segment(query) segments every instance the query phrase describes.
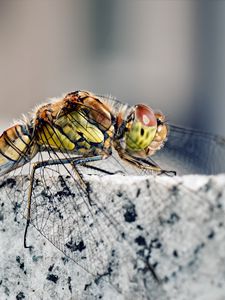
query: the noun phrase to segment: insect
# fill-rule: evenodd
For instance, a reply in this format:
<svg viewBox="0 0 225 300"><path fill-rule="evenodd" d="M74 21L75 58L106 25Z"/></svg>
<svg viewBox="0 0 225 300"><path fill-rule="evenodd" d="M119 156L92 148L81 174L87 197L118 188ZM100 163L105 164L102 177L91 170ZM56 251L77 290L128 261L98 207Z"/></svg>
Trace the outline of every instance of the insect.
<svg viewBox="0 0 225 300"><path fill-rule="evenodd" d="M112 212L89 197L89 186L84 178L82 170L92 170L108 174L116 173L112 169L100 168L96 163L111 159L121 167L125 172L129 169L147 173L175 175L177 163L170 170L168 162L172 164L173 158L186 156L188 163L197 168L206 156L207 162L202 170L211 172L211 167L215 167L217 172L224 168L224 164L216 164L216 157L204 155L200 147L196 153L192 152L193 142L195 146L202 145L214 146L214 151L219 151L221 160L224 160L224 140L218 137L182 129L175 126L169 126L164 115L160 112L155 112L149 107L143 104L139 104L131 107L113 99L95 95L87 91L77 91L68 94L61 98L40 106L35 110L34 115L4 131L0 138L0 177L17 170L20 174L15 177L15 182L5 179L2 184L16 186L15 195L10 197L16 200L22 196L24 213L27 221L24 237L24 246L28 248L26 240L28 228L31 223L60 250L84 268L95 274L103 272L113 251L113 247L118 231L123 232L127 229L120 228L120 215L117 220L115 215L123 206ZM163 151L166 142L165 157L172 153L167 161L168 168L162 167L150 157ZM172 140L177 142L174 149L170 142L169 127L171 131ZM186 144L186 154L176 149ZM70 184L76 184L76 193L71 191ZM27 166L27 172L22 172ZM27 177L21 176L28 173Z"/></svg>

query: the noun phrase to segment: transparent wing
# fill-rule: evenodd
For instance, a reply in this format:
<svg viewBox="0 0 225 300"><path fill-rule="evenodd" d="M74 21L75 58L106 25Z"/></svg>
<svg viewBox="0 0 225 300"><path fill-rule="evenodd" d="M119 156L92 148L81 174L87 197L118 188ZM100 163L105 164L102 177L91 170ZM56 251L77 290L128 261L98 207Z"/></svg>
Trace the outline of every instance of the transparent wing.
<svg viewBox="0 0 225 300"><path fill-rule="evenodd" d="M32 196L31 207L31 222L39 232L55 246L85 270L93 275L105 274L113 264L115 258L117 253L117 243L123 241L125 235L129 245L129 224L125 227L123 226L127 211L129 211L131 205L129 201L122 202L119 198L108 203L106 208L105 202L98 201L97 203L93 194L90 200L86 193L79 185L70 166L59 166L46 166L37 170L35 174ZM0 187L6 189L8 197L12 200L18 214L22 213L24 217L27 217L27 206L28 192L30 185L30 178L23 173L20 168L12 177L7 176L1 180ZM48 159L48 154L46 153L44 158L42 154L38 157L39 161ZM29 231L28 229L27 244L29 246Z"/></svg>
<svg viewBox="0 0 225 300"><path fill-rule="evenodd" d="M225 139L221 137L192 129L189 129L171 124L168 139L163 149L157 152L157 154L153 157L155 161L159 163L162 168L167 168L176 170L179 175L184 174L192 173L193 174L216 174L220 173L225 172Z"/></svg>
<svg viewBox="0 0 225 300"><path fill-rule="evenodd" d="M104 273L107 269L114 250L114 245L124 230L119 226L118 213L122 207L118 207L113 212L113 219L112 216L112 211L104 209L100 203L95 203L94 199L90 201L86 194L74 180L74 177L70 175L62 176L62 167L46 167L39 170L36 175L37 183L33 192L32 199L32 205L31 220L34 226L51 242L66 255L71 258L84 269L95 275Z"/></svg>

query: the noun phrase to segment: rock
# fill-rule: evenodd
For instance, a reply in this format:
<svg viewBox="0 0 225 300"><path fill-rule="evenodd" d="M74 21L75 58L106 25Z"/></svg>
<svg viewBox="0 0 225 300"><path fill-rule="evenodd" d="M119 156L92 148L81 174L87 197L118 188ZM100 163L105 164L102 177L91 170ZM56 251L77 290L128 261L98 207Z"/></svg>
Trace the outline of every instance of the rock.
<svg viewBox="0 0 225 300"><path fill-rule="evenodd" d="M47 192L43 195L43 187L36 187L36 197L33 201L32 212L33 223L42 233L38 232L32 225L28 228L27 242L32 248L24 249L23 243L26 220L20 215L26 206L26 202L22 203L23 194L21 190L24 185L18 183L18 177L0 183L0 299L152 299L192 299L217 300L224 299L225 291L225 217L225 175L208 176L190 175L181 177L155 176L131 176L113 175L111 176L88 176L87 180L90 186L89 198L79 198L76 184L68 178L64 178L66 185L62 185L62 178L54 180L61 185L49 183L50 190L57 189L53 199ZM78 237L76 241L66 236L73 227ZM76 212L80 212L82 222L72 223ZM65 251L73 260L63 254L53 244ZM51 244L42 234L52 238ZM75 213L70 205L71 200L74 205ZM76 258L80 263L83 268L76 263ZM96 245L93 236L97 239Z"/></svg>

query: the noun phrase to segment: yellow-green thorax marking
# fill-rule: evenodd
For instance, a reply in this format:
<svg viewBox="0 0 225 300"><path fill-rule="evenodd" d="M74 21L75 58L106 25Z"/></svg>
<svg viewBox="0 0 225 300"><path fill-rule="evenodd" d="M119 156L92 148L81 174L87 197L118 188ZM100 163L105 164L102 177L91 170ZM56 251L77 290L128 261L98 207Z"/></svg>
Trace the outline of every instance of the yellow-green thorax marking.
<svg viewBox="0 0 225 300"><path fill-rule="evenodd" d="M70 94L62 100L63 104L58 103L57 107L54 107L54 103L40 108L37 113L36 124L36 130L38 137L38 144L45 147L61 151L70 151L76 154L94 154L106 151L112 146L110 140L112 137L114 129L111 119L111 114L103 104L95 99L89 94L81 92L75 92ZM54 109L55 116L51 113ZM56 114L56 109L58 110Z"/></svg>

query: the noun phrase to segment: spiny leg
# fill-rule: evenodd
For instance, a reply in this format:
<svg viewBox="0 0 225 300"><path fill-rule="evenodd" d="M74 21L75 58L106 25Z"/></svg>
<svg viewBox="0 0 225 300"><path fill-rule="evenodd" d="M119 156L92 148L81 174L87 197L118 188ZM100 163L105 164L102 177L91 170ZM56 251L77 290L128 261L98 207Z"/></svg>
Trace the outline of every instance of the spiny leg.
<svg viewBox="0 0 225 300"><path fill-rule="evenodd" d="M83 163L83 167L86 167L84 168L89 169L97 171L108 175L123 174L124 174L124 172L119 170L114 172L111 172L95 166L84 164Z"/></svg>
<svg viewBox="0 0 225 300"><path fill-rule="evenodd" d="M173 176L176 175L176 171L170 170L165 170L163 169L157 164L152 160L148 160L143 158L137 157L135 157L123 152L120 152L119 154L122 160L126 161L131 164L132 164L141 169L149 170L155 172L156 172L159 174L165 174L169 176Z"/></svg>
<svg viewBox="0 0 225 300"><path fill-rule="evenodd" d="M148 169L150 164L150 168L152 166L154 166L160 169L159 174L159 175L164 174L166 174L168 176L176 176L176 173L178 173L174 170L166 170L161 168L154 160L149 157L148 159L142 158L135 158L142 163L146 164ZM145 169L145 166L144 167Z"/></svg>
<svg viewBox="0 0 225 300"><path fill-rule="evenodd" d="M29 224L30 226L31 212L31 203L33 188L34 178L36 170L42 167L50 166L52 165L71 164L75 170L80 179L83 186L84 189L85 187L85 191L89 196L88 192L88 188L81 175L75 166L78 164L87 163L87 162L101 160L103 156L94 156L96 157L78 158L71 158L53 159L51 160L38 162L34 164L32 169L30 181L30 185L28 193L27 215L27 219L26 224L24 235L24 247L27 248L31 248L31 246L27 246L26 240Z"/></svg>

